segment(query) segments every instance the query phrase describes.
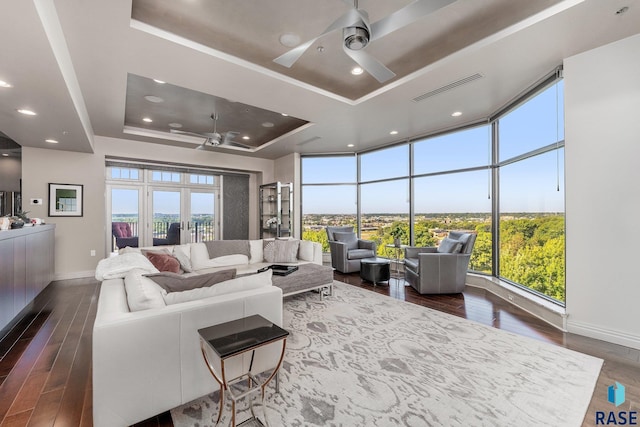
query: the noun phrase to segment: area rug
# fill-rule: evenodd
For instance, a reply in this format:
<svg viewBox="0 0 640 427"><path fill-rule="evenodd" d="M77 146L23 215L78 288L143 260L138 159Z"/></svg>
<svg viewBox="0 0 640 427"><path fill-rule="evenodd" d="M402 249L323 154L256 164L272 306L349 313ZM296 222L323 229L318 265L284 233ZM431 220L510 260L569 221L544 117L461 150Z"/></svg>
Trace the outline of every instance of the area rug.
<svg viewBox="0 0 640 427"><path fill-rule="evenodd" d="M338 282L334 282L334 296L320 301L316 293L303 293L284 300L284 326L290 333L284 362L280 374L280 392L268 391L266 412L270 426L564 426L580 426L587 410L603 360L557 346L538 341ZM176 427L212 427L217 415L217 392L170 411ZM238 416L239 422L249 414L246 410ZM223 422L228 423L229 413L227 409Z"/></svg>

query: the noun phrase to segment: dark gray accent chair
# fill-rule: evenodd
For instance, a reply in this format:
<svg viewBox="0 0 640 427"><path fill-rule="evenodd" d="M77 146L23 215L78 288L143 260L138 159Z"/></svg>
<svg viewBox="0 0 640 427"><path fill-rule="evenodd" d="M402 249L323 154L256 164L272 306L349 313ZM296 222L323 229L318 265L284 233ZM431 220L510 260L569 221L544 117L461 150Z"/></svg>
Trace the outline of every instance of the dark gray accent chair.
<svg viewBox="0 0 640 427"><path fill-rule="evenodd" d="M180 223L171 223L168 228L166 238L153 238L153 246L168 245L180 245Z"/></svg>
<svg viewBox="0 0 640 427"><path fill-rule="evenodd" d="M360 271L360 260L366 258L376 257L377 244L374 241L364 240L358 238L355 234L352 226L328 226L326 229L331 255L332 267L342 273L350 273Z"/></svg>
<svg viewBox="0 0 640 427"><path fill-rule="evenodd" d="M404 275L406 281L420 294L446 294L459 293L464 290L467 272L473 247L476 239L476 234L457 231L450 231L447 239L443 240L438 248L434 247L411 247L405 248Z"/></svg>

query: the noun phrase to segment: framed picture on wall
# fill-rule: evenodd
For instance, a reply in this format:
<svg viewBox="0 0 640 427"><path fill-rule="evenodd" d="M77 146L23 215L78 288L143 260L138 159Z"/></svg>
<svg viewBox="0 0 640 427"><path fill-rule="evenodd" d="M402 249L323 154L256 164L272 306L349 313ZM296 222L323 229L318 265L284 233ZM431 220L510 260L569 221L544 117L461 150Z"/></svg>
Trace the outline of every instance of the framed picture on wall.
<svg viewBox="0 0 640 427"><path fill-rule="evenodd" d="M49 213L50 217L83 217L83 185L49 183L49 199L48 197Z"/></svg>

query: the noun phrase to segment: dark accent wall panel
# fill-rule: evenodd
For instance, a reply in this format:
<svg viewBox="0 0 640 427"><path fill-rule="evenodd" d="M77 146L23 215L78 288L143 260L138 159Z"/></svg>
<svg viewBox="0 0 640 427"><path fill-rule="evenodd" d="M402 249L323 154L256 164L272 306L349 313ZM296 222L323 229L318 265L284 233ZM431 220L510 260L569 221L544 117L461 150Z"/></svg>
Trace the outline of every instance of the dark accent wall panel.
<svg viewBox="0 0 640 427"><path fill-rule="evenodd" d="M17 322L20 313L53 279L54 271L55 225L49 224L2 231L0 231L0 339Z"/></svg>
<svg viewBox="0 0 640 427"><path fill-rule="evenodd" d="M249 176L243 175L225 175L223 178L223 234L222 239L227 240L233 240L237 239L244 240L249 238Z"/></svg>

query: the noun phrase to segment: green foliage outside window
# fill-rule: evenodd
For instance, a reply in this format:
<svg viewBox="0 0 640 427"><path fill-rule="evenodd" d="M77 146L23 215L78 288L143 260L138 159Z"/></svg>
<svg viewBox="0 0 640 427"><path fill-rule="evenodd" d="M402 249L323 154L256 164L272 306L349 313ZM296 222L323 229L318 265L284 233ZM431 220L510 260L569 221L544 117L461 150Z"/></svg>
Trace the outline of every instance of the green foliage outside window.
<svg viewBox="0 0 640 427"><path fill-rule="evenodd" d="M564 216L560 214L551 215L529 215L523 218L502 218L500 222L500 276L560 301L565 301L565 245ZM414 225L415 246L437 246L440 236L445 236L448 230L466 230L477 233L476 241L469 266L470 270L491 274L492 260L492 243L491 226L488 220L481 221L475 220L457 219L451 220L429 219L417 221ZM376 241L378 245L378 256L393 257L386 245L393 245L394 234L400 236L403 245L409 243L409 224L401 221L394 221L389 224L367 233L363 233L362 238ZM321 243L325 252L329 252L326 230L322 229L304 229L303 239Z"/></svg>

